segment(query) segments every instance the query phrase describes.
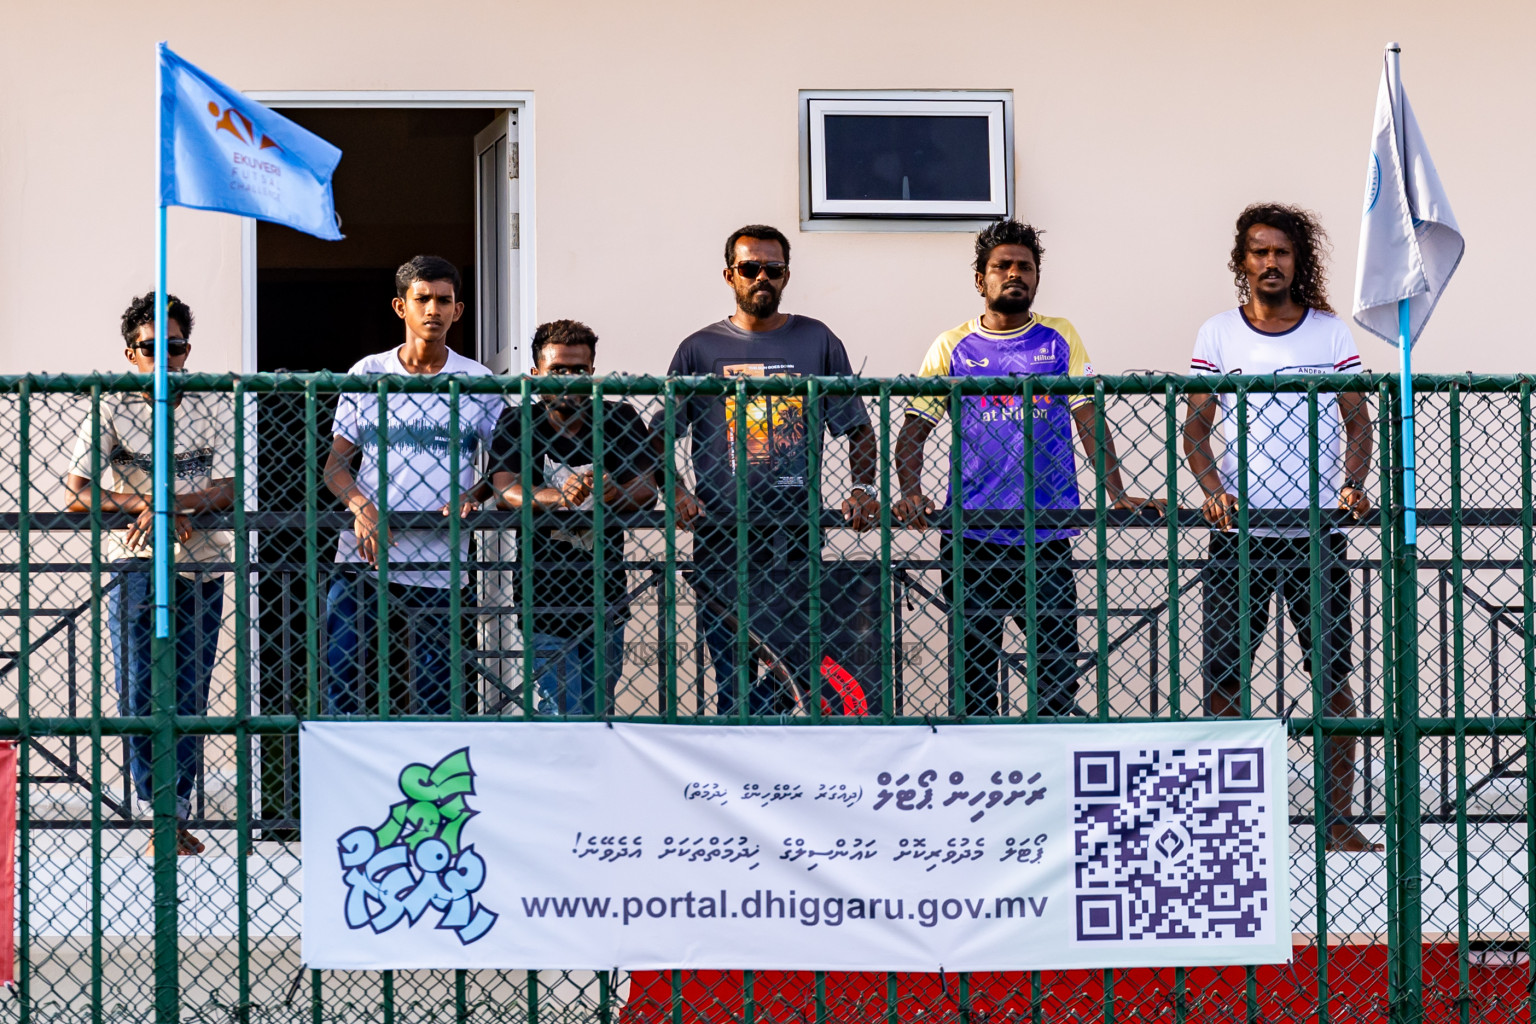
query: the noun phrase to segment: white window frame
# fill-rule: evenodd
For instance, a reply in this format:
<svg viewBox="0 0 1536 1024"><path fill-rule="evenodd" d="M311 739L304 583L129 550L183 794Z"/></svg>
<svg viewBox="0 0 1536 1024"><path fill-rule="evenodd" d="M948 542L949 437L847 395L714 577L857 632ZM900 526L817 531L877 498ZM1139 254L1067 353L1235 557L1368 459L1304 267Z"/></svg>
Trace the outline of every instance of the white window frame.
<svg viewBox="0 0 1536 1024"><path fill-rule="evenodd" d="M801 230L971 231L1014 214L1013 112L1011 91L954 90L801 90L799 94L801 194ZM983 115L989 119L990 199L985 201L832 200L826 197L824 118L838 114L913 115Z"/></svg>

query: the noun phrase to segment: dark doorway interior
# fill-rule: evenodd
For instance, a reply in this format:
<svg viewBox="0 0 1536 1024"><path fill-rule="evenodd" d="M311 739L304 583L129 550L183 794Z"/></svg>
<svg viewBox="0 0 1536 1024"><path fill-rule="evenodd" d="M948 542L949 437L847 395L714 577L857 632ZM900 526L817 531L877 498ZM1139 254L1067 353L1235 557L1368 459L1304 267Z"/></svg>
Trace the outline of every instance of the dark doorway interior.
<svg viewBox="0 0 1536 1024"><path fill-rule="evenodd" d="M464 277L466 310L449 343L460 353L474 355L474 166L473 137L494 118L494 111L482 109L323 109L285 109L284 114L339 147L344 154L334 179L335 201L346 240L325 242L284 227L261 223L257 227L257 370L345 370L361 356L399 344L400 326L391 309L394 269L416 253L436 254L456 263Z"/></svg>
<svg viewBox="0 0 1536 1024"><path fill-rule="evenodd" d="M299 109L284 110L285 115L339 147L344 155L334 178L335 202L346 240L328 243L280 226L260 223L257 228L257 371L345 371L364 356L400 344L404 329L391 307L396 267L418 253L435 254L454 262L463 276L466 312L450 335L450 345L463 354L475 356L475 239L474 138L497 114L490 109ZM262 710L273 715L304 712L310 680L303 668L311 628L323 635L323 622L310 623L303 530L264 530L257 545L262 565L259 612ZM322 394L309 423L302 393L258 397L258 508L277 511L303 509L308 475L322 498L321 508L331 507L318 475L329 446L335 396ZM266 738L261 747L262 817L272 822L297 820L297 748L292 738ZM322 530L319 538L320 588L315 604L322 616L336 540L335 532ZM408 678L406 663L392 665L391 678L400 684ZM313 461L305 449L308 432L314 432Z"/></svg>

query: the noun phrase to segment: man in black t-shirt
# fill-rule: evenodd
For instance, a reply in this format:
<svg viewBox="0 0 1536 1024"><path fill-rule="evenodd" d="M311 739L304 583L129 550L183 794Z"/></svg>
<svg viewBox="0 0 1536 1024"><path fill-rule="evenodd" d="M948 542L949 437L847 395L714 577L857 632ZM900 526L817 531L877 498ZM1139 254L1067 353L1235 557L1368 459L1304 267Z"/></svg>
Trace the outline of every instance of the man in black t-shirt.
<svg viewBox="0 0 1536 1024"><path fill-rule="evenodd" d="M541 696L539 711L548 714L593 714L596 710L597 594L594 581L596 539L588 517L560 516L561 512L590 511L599 499L609 514L648 508L656 501L655 460L644 421L634 407L622 402L604 402L603 467L594 466L592 400L582 395L546 395L531 408L530 471L534 508L555 512L556 522L537 518L532 536L534 682ZM604 613L601 619L607 708L611 709L617 683L622 674L623 634L629 611L625 599L624 528L611 520L604 525ZM535 375L589 376L593 373L597 335L583 323L562 319L538 326L532 341ZM491 483L503 508L521 508L525 497L522 482L522 409L516 406L505 411L492 443ZM559 518L580 519L586 524L557 522Z"/></svg>
<svg viewBox="0 0 1536 1024"><path fill-rule="evenodd" d="M801 686L809 690L815 671L809 664L807 605L809 560L821 555L808 549L809 445L821 452L823 437L809 437L804 397L774 396L749 399L745 442L748 533L746 554L750 627L774 648ZM695 332L681 343L668 370L669 375L780 376L851 376L853 372L844 346L825 324L808 317L779 312L780 297L789 279L789 242L779 230L765 225L750 225L733 232L726 241L724 279L733 289L737 307L732 316ZM676 498L678 524L695 530L693 583L699 593L703 628L715 670L718 712L726 715L737 708L738 635L715 609L737 610L736 570L737 416L734 397L693 397L680 403L677 414L678 437L690 435L696 491L679 488ZM821 412L826 431L848 439L852 490L841 506L844 520L855 529L866 529L878 520L879 506L874 490L877 442L862 400L847 396L823 400ZM749 711L756 715L789 710L785 698L768 676L750 683Z"/></svg>

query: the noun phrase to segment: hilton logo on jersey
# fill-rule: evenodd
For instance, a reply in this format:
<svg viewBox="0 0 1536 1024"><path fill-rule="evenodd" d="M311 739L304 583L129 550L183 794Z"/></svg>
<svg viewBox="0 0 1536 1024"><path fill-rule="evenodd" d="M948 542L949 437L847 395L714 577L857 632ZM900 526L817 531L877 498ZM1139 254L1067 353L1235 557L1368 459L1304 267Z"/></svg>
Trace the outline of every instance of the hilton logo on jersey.
<svg viewBox="0 0 1536 1024"><path fill-rule="evenodd" d="M976 408L980 413L980 419L982 423L1005 422L1020 422L1026 418L1021 396L1011 395L996 395L992 396L981 396L976 399ZM1032 397L1034 419L1043 420L1048 416L1055 399L1049 395L1037 395Z"/></svg>

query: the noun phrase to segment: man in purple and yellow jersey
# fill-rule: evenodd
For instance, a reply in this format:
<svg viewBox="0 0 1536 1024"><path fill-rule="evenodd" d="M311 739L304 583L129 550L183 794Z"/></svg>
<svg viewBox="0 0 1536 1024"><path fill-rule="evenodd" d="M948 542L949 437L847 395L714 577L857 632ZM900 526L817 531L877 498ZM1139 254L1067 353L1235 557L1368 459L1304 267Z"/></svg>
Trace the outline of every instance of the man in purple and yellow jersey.
<svg viewBox="0 0 1536 1024"><path fill-rule="evenodd" d="M1031 502L1036 510L1080 507L1072 433L1073 422L1089 466L1097 455L1093 407L1088 396L1036 395L1031 410L1023 408L1017 395L967 397L955 412L943 397L919 398L910 401L895 451L902 496L892 510L898 522L924 530L935 505L922 493L922 463L925 440L947 410L960 416L960 500L965 510L1020 510ZM963 701L951 696L951 714L969 716L1001 715L1000 692L1005 624L1010 616L1025 631L1027 546L1035 544L1039 715L1081 715L1075 699L1078 656L1077 595L1072 564L1072 539L1078 531L1064 528L1023 529L999 527L965 530L962 549L964 590ZM919 374L938 377L1049 375L1091 376L1094 372L1078 333L1068 320L1032 313L1043 249L1034 227L1008 219L980 231L975 242L975 285L986 306L982 315L938 336L924 361ZM1114 509L1161 508L1158 500L1129 496L1123 488L1112 437L1105 428L1106 499ZM1031 430L1034 444L1034 495L1026 494L1023 455ZM942 562L950 565L952 537L946 537ZM944 586L947 594L953 582L946 568Z"/></svg>

